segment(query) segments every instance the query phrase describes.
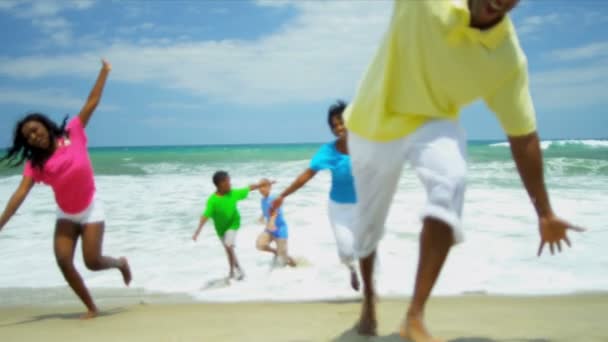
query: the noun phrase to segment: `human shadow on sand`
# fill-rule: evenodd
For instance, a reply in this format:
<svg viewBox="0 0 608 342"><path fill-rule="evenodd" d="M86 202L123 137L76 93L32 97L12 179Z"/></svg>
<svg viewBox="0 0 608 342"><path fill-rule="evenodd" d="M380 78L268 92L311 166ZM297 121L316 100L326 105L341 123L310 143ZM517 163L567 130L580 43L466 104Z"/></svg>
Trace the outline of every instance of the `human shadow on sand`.
<svg viewBox="0 0 608 342"><path fill-rule="evenodd" d="M397 333L384 336L367 337L359 335L353 327L331 341L333 342L404 342ZM551 342L549 339L543 338L515 339L496 339L480 337L459 337L461 338L450 339L446 342Z"/></svg>
<svg viewBox="0 0 608 342"><path fill-rule="evenodd" d="M0 324L0 328L27 324L45 321L48 320L79 320L84 313L85 312L77 312L73 313L57 313L40 315L34 316L28 319L12 323ZM111 316L125 312L127 310L124 308L116 308L109 310L101 311L96 318Z"/></svg>

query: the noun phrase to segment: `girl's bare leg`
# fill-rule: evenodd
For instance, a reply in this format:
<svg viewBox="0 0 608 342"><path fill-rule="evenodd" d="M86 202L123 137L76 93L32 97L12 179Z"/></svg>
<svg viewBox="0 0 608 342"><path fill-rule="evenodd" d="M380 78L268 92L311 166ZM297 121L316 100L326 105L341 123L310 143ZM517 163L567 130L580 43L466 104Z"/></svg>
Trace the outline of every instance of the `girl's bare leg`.
<svg viewBox="0 0 608 342"><path fill-rule="evenodd" d="M73 262L75 248L80 235L81 227L68 220L57 220L54 238L54 252L57 263L65 279L69 285L89 310L81 319L89 319L97 316L98 310L91 296L80 275L76 269Z"/></svg>
<svg viewBox="0 0 608 342"><path fill-rule="evenodd" d="M103 243L103 239L105 228L104 222L100 222L96 223L88 223L84 225L81 233L82 239L82 249L84 261L87 268L93 271L99 271L112 268L116 268L121 272L125 285L129 286L132 278L131 271L127 259L123 257L118 258L118 259L102 255Z"/></svg>

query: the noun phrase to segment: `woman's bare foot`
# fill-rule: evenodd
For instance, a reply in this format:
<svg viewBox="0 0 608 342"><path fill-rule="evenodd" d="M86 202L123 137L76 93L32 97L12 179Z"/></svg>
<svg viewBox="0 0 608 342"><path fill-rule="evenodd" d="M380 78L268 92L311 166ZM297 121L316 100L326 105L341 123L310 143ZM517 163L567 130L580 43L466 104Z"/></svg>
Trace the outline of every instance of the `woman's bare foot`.
<svg viewBox="0 0 608 342"><path fill-rule="evenodd" d="M360 285L357 273L353 270L351 270L351 286L355 291L359 291L360 287Z"/></svg>
<svg viewBox="0 0 608 342"><path fill-rule="evenodd" d="M365 336L377 336L377 323L375 311L375 304L374 299L370 300L364 299L363 304L361 316L359 321L356 326L358 334Z"/></svg>
<svg viewBox="0 0 608 342"><path fill-rule="evenodd" d="M120 264L119 269L122 274L124 282L126 286L129 286L132 279L132 277L130 267L128 261L125 257L121 257L120 259L119 257Z"/></svg>
<svg viewBox="0 0 608 342"><path fill-rule="evenodd" d="M287 257L287 265L291 267L296 267L297 265L296 261L291 257Z"/></svg>
<svg viewBox="0 0 608 342"><path fill-rule="evenodd" d="M408 316L403 323L400 329L400 335L403 339L414 342L444 342L444 340L433 337L427 330L424 324L422 317L418 315L412 315L408 314Z"/></svg>
<svg viewBox="0 0 608 342"><path fill-rule="evenodd" d="M92 319L96 317L97 317L98 313L97 309L93 309L95 310L90 310L86 313L81 316L80 319L83 320L87 320Z"/></svg>

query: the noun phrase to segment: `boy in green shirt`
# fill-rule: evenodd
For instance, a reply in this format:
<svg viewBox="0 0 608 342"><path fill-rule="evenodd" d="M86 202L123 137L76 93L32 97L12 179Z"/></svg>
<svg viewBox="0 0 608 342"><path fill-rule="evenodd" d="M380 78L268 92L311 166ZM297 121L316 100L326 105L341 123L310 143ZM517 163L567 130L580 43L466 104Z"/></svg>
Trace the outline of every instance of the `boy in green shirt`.
<svg viewBox="0 0 608 342"><path fill-rule="evenodd" d="M244 273L237 260L234 248L236 233L240 227L241 216L238 210L237 203L246 198L250 192L259 189L260 187L271 183L267 180L263 180L258 184L251 185L248 187L236 189L232 189L229 174L224 171L217 171L213 177L213 182L216 187L217 191L208 198L205 210L201 217L199 225L193 236L193 240L196 241L204 225L209 219L213 220L216 232L225 249L228 259L230 270L228 279L235 279L240 280L244 279Z"/></svg>

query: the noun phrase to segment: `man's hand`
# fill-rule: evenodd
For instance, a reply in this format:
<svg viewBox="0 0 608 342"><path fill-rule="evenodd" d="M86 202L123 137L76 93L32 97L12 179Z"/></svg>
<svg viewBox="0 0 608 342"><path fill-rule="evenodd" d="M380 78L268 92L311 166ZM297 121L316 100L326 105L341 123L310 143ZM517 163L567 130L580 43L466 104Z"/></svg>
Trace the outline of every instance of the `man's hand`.
<svg viewBox="0 0 608 342"><path fill-rule="evenodd" d="M541 238L541 240L538 252L538 256L541 256L545 244L548 244L552 255L554 254L556 245L559 252L562 251L561 241L563 240L571 248L571 243L567 235L567 231L570 230L577 232L583 232L585 229L571 224L555 216L551 215L551 216L539 218L539 231Z"/></svg>

